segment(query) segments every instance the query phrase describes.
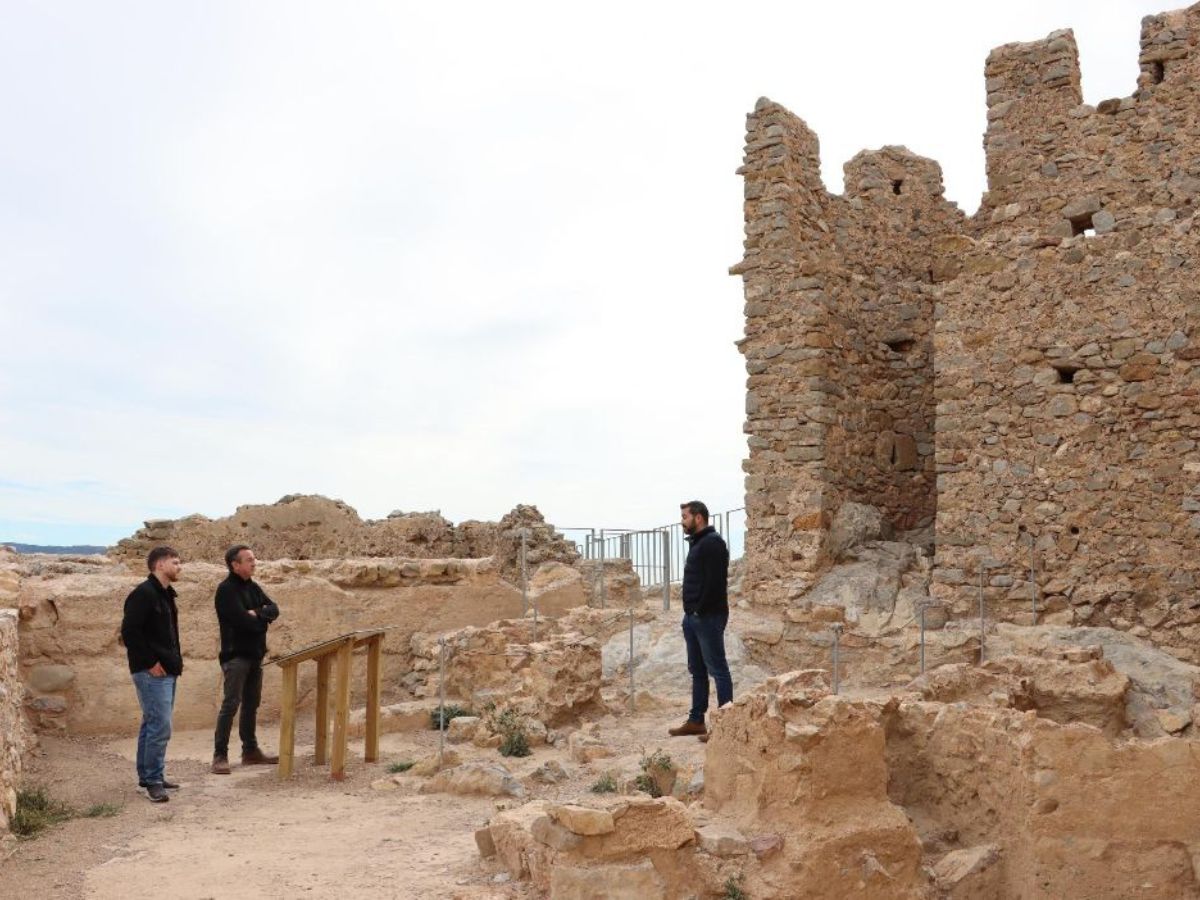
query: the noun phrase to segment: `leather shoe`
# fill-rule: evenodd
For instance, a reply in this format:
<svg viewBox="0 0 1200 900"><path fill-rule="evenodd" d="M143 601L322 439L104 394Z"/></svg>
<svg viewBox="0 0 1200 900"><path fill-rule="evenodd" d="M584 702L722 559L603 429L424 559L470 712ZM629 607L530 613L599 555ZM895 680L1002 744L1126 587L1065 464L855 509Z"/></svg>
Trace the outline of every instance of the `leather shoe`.
<svg viewBox="0 0 1200 900"><path fill-rule="evenodd" d="M216 755L213 759L210 770L211 774L226 775L231 774L231 770L226 756Z"/></svg>
<svg viewBox="0 0 1200 900"><path fill-rule="evenodd" d="M147 789L147 795L151 802L160 803L170 801L164 786L156 784L150 784Z"/></svg>
<svg viewBox="0 0 1200 900"><path fill-rule="evenodd" d="M707 733L707 728L703 721L698 722L689 719L681 726L668 729L669 736L679 736L702 735Z"/></svg>
<svg viewBox="0 0 1200 900"><path fill-rule="evenodd" d="M278 756L269 756L263 753L260 748L255 748L254 750L243 752L241 759L242 765L273 765L279 762Z"/></svg>

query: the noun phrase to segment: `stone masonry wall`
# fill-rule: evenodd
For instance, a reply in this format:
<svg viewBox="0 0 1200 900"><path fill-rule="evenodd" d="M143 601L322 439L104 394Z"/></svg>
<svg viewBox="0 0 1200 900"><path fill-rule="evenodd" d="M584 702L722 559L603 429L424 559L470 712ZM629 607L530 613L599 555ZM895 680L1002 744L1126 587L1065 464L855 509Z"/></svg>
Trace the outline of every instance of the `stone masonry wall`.
<svg viewBox="0 0 1200 900"><path fill-rule="evenodd" d="M0 862L9 854L14 840L10 832L9 823L16 810L16 790L21 770L22 755L26 747L28 732L22 708L24 689L19 678L18 621L15 609L0 609Z"/></svg>
<svg viewBox="0 0 1200 900"><path fill-rule="evenodd" d="M1152 639L1186 660L1200 661L1200 611L1194 609L1200 575L1200 295L1196 267L1200 231L1193 228L1200 191L1200 10L1199 6L1143 20L1139 89L1129 98L1083 105L1076 45L1070 31L1055 32L1042 41L999 47L987 59L989 190L965 237L945 250L936 338L938 507L934 594L965 612L975 601L980 560L989 560L986 594L1004 618L1031 617L1031 557L1044 619L1065 624L1110 625Z"/></svg>
<svg viewBox="0 0 1200 900"><path fill-rule="evenodd" d="M829 562L826 546L831 517L846 499L879 506L899 529L937 520L933 595L961 616L974 611L980 568L992 616L1019 621L1032 617L1030 563L1036 572L1039 619L1063 623L1109 625L1152 639L1182 658L1200 660L1200 552L1200 286L1195 271L1199 231L1193 228L1200 191L1200 5L1143 20L1138 88L1132 97L1082 104L1078 56L1071 31L995 49L986 62L988 192L971 220L943 200L938 166L897 147L860 155L846 165L846 194L831 197L820 184L817 139L799 118L764 98L748 118L745 166L746 258L731 270L745 279L747 368L746 593L756 603L801 597Z"/></svg>
<svg viewBox="0 0 1200 900"><path fill-rule="evenodd" d="M855 499L881 507L901 529L928 524L934 516L932 327L934 238L960 226L961 213L942 198L941 172L937 164L896 147L859 155L846 166L846 195L830 196L820 181L817 138L799 118L764 97L748 117L744 167L746 235L744 260L730 271L745 278L746 333L740 344L747 366L747 430L751 458L745 463L747 516L747 587L759 601L777 600L808 587L812 574L825 565L825 531L841 502Z"/></svg>

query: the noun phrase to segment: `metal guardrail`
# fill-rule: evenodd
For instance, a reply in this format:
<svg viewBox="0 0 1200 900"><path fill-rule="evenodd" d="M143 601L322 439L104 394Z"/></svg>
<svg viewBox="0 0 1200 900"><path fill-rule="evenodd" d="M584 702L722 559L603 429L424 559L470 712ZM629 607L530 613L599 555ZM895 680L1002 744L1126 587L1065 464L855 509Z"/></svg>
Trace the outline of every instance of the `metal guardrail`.
<svg viewBox="0 0 1200 900"><path fill-rule="evenodd" d="M628 559L644 588L669 585L680 580L688 549L681 523L673 523L645 529L611 528L558 528L560 532L573 543L583 558L591 560ZM729 547L731 561L740 559L744 553L746 524L744 507L712 514L710 523L725 539Z"/></svg>

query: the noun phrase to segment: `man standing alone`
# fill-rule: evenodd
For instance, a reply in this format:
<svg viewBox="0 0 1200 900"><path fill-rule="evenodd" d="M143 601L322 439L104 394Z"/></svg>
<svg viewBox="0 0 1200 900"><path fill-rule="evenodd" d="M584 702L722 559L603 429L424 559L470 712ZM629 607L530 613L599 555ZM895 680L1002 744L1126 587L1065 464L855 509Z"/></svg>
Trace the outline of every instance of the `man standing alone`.
<svg viewBox="0 0 1200 900"><path fill-rule="evenodd" d="M217 719L214 740L214 755L211 770L214 774L230 774L228 748L233 718L240 708L239 727L243 765L278 763L278 757L265 755L258 746L256 736L256 716L261 697L262 679L262 660L266 653L266 636L269 624L279 617L279 608L253 579L257 563L252 551L247 545L236 545L228 549L224 557L230 575L217 587L215 599L221 642L219 659L223 673L223 700Z"/></svg>
<svg viewBox="0 0 1200 900"><path fill-rule="evenodd" d="M176 592L172 585L179 577L182 568L179 556L172 548L161 546L151 550L147 558L149 577L129 594L124 604L121 634L142 714L137 744L136 765L140 787L146 788L149 799L154 802L166 802L170 799L165 790L179 788L165 778L165 756L172 729L172 720L177 678L181 675L183 666L178 627Z"/></svg>
<svg viewBox="0 0 1200 900"><path fill-rule="evenodd" d="M725 653L724 634L728 620L727 585L729 554L725 541L708 522L710 513L704 503L694 500L681 505L681 523L690 546L684 567L682 586L684 613L682 628L686 644L688 667L692 680L692 705L687 721L681 726L669 729L671 736L698 735L701 741L708 741L705 717L709 702L709 676L716 685L718 708L733 699L732 680Z"/></svg>

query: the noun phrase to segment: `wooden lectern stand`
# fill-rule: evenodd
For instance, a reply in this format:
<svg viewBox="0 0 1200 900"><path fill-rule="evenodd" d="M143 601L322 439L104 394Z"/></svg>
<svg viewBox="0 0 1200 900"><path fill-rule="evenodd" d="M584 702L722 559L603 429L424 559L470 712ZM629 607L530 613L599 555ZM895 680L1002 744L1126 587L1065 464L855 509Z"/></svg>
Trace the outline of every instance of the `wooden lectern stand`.
<svg viewBox="0 0 1200 900"><path fill-rule="evenodd" d="M381 650L384 628L352 632L273 660L268 664L280 666L283 675L281 705L278 773L281 780L291 777L294 767L295 724L299 663L314 659L318 665L315 719L315 763L323 766L327 761L330 670L336 659L337 670L335 680L336 697L331 769L331 778L341 781L344 777L348 738L351 656L353 650L365 644L367 648L367 684L364 758L366 762L376 762L379 754L379 727L381 692Z"/></svg>

